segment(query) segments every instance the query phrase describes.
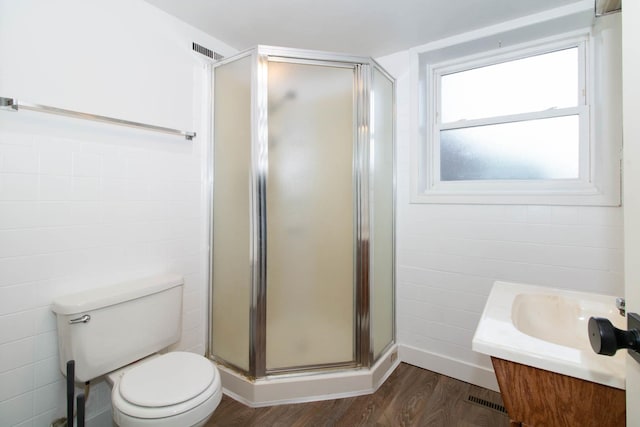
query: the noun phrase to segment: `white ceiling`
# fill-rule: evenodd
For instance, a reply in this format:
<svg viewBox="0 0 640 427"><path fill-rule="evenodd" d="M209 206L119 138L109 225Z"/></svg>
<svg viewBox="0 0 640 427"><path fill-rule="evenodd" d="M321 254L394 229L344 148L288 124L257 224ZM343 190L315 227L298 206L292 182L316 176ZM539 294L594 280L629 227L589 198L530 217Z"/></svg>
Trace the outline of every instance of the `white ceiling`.
<svg viewBox="0 0 640 427"><path fill-rule="evenodd" d="M245 49L260 44L341 52L377 57L424 44L435 40L576 2L581 0L188 0L145 0L150 3L239 50Z"/></svg>

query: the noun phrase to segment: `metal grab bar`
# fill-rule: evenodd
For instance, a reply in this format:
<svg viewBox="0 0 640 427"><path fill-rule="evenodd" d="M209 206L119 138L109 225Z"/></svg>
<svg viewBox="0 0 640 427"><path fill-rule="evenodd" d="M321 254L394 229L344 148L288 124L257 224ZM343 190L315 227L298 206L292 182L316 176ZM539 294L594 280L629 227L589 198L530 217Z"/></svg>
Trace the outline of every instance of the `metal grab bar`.
<svg viewBox="0 0 640 427"><path fill-rule="evenodd" d="M12 98L0 97L0 107L7 107L13 110L17 111L21 109L60 115L94 121L114 124L124 126L144 129L174 135L184 136L187 140L191 140L196 136L196 132L190 132L136 122L103 116L85 113L37 104L32 104L18 101Z"/></svg>

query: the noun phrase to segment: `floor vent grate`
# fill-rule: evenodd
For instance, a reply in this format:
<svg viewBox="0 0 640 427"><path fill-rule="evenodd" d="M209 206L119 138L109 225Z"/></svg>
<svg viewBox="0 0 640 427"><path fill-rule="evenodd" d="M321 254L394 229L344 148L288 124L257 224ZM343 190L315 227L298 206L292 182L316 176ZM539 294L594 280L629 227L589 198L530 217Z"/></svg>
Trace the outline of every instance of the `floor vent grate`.
<svg viewBox="0 0 640 427"><path fill-rule="evenodd" d="M508 414L504 406L484 399L471 395L469 395L467 401L499 412L504 414Z"/></svg>

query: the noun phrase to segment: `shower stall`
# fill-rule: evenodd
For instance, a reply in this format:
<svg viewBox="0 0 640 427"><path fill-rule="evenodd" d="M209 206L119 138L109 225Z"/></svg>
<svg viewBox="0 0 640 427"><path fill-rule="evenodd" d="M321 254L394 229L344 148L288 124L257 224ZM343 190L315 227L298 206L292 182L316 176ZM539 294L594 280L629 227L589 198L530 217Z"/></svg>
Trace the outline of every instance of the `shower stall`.
<svg viewBox="0 0 640 427"><path fill-rule="evenodd" d="M220 365L240 374L247 381L299 374L369 369L394 346L394 79L370 58L302 50L260 46L214 64L213 106L214 134L212 166L211 284L209 355Z"/></svg>

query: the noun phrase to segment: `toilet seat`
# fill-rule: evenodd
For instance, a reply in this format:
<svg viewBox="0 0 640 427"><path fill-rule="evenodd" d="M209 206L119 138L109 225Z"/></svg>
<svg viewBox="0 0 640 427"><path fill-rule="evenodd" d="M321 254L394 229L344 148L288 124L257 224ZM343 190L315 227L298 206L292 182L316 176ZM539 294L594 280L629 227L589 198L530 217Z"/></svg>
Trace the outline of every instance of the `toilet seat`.
<svg viewBox="0 0 640 427"><path fill-rule="evenodd" d="M197 354L182 352L171 352L144 362L126 371L114 385L112 392L112 402L114 410L114 418L125 418L141 421L146 420L156 423L162 418L178 417L193 418L194 424L200 420L207 411L211 414L220 401L222 392L219 374L211 361ZM182 425L190 425L190 420L180 419Z"/></svg>
<svg viewBox="0 0 640 427"><path fill-rule="evenodd" d="M213 364L205 358L197 354L184 352L172 352L148 361L128 371L121 377L119 390L122 397L128 402L136 406L157 408L173 405L191 400L205 391L214 379L215 375Z"/></svg>

